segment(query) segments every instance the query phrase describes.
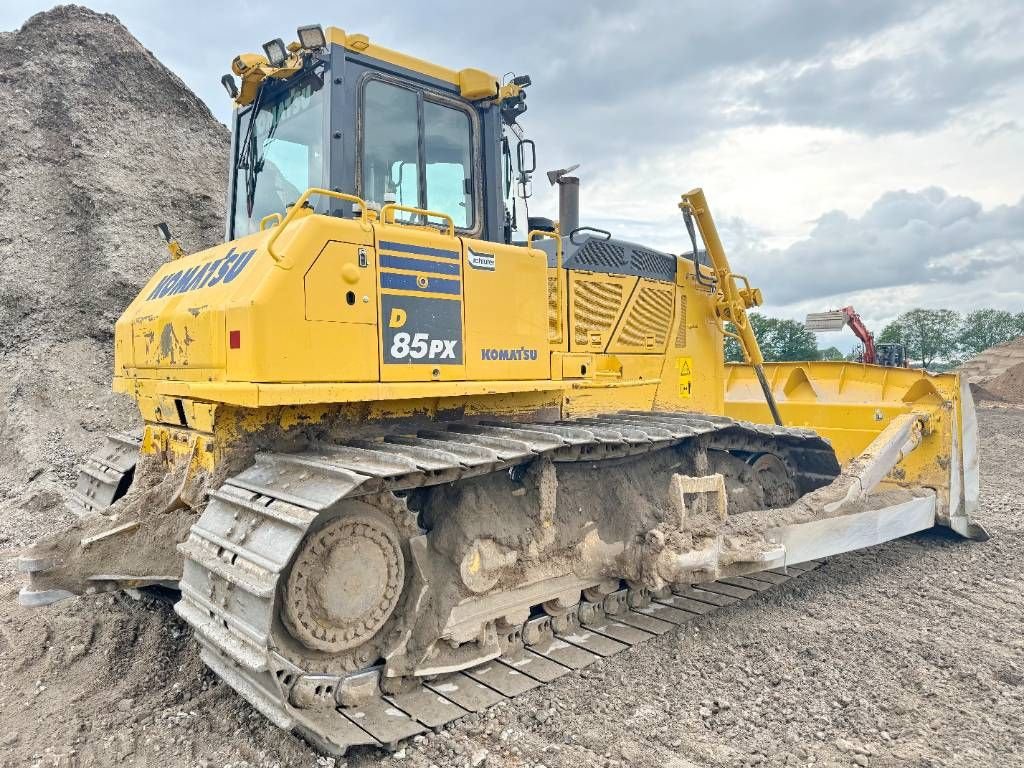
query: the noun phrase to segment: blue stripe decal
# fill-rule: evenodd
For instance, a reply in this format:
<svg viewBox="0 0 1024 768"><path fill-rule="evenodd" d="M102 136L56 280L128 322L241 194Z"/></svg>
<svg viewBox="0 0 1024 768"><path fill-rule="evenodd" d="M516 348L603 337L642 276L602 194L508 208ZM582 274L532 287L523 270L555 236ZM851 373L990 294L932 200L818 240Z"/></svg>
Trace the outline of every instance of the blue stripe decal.
<svg viewBox="0 0 1024 768"><path fill-rule="evenodd" d="M461 254L456 251L446 250L389 241L380 241L380 249L385 250L424 255L455 259L461 259Z"/></svg>
<svg viewBox="0 0 1024 768"><path fill-rule="evenodd" d="M460 272L460 265L456 263L443 263L403 257L383 253L380 258L380 267L400 269L458 276Z"/></svg>
<svg viewBox="0 0 1024 768"><path fill-rule="evenodd" d="M381 288L390 289L416 291L424 293L435 293L455 295L460 295L460 281L433 277L428 278L427 287L420 287L417 283L417 276L411 275L382 272L380 276Z"/></svg>

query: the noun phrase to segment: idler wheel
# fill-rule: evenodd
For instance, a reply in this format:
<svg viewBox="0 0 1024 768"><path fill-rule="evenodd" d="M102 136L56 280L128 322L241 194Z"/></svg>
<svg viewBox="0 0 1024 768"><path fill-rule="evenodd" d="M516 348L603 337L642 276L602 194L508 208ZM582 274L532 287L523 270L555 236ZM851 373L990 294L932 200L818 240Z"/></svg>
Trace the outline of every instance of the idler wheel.
<svg viewBox="0 0 1024 768"><path fill-rule="evenodd" d="M752 471L762 490L764 504L770 508L786 506L795 502L799 496L796 485L789 471L781 459L774 455L765 453L758 456L749 462Z"/></svg>
<svg viewBox="0 0 1024 768"><path fill-rule="evenodd" d="M336 654L367 643L380 630L397 606L405 580L404 558L397 529L391 521L370 512L335 518L307 538L296 558L287 582L283 616L286 625L293 636L309 648Z"/></svg>

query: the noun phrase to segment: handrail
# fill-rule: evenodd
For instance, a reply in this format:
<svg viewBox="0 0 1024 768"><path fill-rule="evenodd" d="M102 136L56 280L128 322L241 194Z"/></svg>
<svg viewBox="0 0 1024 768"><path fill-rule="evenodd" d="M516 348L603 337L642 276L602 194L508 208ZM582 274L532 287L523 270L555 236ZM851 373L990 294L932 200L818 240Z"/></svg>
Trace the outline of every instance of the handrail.
<svg viewBox="0 0 1024 768"><path fill-rule="evenodd" d="M278 212L272 212L261 219L259 226L259 229L262 233L267 227L266 225L268 221L276 218L276 224L280 224L283 220L282 214Z"/></svg>
<svg viewBox="0 0 1024 768"><path fill-rule="evenodd" d="M534 236L547 237L554 239L556 244L556 280L555 303L555 314L558 320L558 335L554 338L549 338L549 343L563 344L565 319L562 309L562 282L564 278L562 267L562 238L559 231L552 232L545 230L533 230L528 233L527 249L532 248Z"/></svg>
<svg viewBox="0 0 1024 768"><path fill-rule="evenodd" d="M299 211L303 209L311 196L316 195L321 195L352 202L360 206L361 210L360 219L365 222L367 215L367 204L359 197L352 195L321 188L310 188L303 193L290 208L267 241L266 246L268 252L275 262L280 263L283 257L274 253L273 246L279 236L295 218Z"/></svg>
<svg viewBox="0 0 1024 768"><path fill-rule="evenodd" d="M448 234L451 238L455 236L455 227L453 217L448 214L410 206L406 206L395 203L387 203L381 210L381 220L385 223L395 223L393 216L393 211L401 211L421 215L427 218L431 217L440 218L447 220L448 228Z"/></svg>
<svg viewBox="0 0 1024 768"><path fill-rule="evenodd" d="M528 233L527 248L531 248L534 236L537 235L554 239L556 242L556 267L562 268L562 239L559 231L552 232L545 230L533 230Z"/></svg>

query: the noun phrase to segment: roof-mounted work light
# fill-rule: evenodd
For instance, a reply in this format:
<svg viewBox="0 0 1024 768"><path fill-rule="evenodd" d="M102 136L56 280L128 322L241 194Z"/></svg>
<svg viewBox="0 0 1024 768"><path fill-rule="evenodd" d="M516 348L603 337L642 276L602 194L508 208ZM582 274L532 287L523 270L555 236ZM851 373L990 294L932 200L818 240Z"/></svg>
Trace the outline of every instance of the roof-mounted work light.
<svg viewBox="0 0 1024 768"><path fill-rule="evenodd" d="M239 92L234 77L230 74L226 74L221 78L221 82L231 99L237 99Z"/></svg>
<svg viewBox="0 0 1024 768"><path fill-rule="evenodd" d="M288 57L288 52L285 43L279 38L264 43L262 47L267 58L269 64L274 67L280 67L284 64Z"/></svg>
<svg viewBox="0 0 1024 768"><path fill-rule="evenodd" d="M320 49L326 47L326 39L322 27L318 24L298 27L297 34L302 47L309 50Z"/></svg>

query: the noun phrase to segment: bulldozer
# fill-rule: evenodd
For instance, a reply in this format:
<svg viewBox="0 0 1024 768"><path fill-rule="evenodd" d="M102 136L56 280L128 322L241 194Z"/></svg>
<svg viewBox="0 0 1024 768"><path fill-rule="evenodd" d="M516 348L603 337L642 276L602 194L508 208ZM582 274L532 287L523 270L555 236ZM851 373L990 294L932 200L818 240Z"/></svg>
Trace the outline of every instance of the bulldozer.
<svg viewBox="0 0 1024 768"><path fill-rule="evenodd" d="M579 180L564 169L550 175L559 192L558 221L528 215L537 151L521 125L530 79L436 65L373 43L364 35L313 25L234 59L223 83L235 105L225 243L190 255L161 224L170 256L115 323L113 388L138 403L141 432L115 435L83 464L72 498L77 523L30 546L17 561L27 580L19 599L27 607L112 590L147 591L175 601L175 612L192 628L206 665L271 721L335 755L355 746L384 747L507 699L811 570L824 558L942 525L972 540L987 537L972 517L978 498L976 423L970 392L958 376L843 362L765 364L745 313L762 302L761 292L731 269L704 194L695 188L678 201L690 250L675 255L579 224ZM722 340L736 335L747 362L725 365Z"/></svg>

